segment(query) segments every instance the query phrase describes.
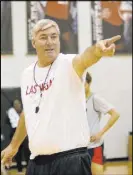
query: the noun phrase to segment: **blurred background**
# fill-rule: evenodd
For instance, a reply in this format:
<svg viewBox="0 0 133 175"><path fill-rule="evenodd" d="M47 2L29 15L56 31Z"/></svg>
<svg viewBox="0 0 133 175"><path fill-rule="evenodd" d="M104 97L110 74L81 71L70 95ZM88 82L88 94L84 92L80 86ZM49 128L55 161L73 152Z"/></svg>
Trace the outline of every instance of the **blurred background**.
<svg viewBox="0 0 133 175"><path fill-rule="evenodd" d="M40 19L47 18L55 20L59 25L61 32L61 52L69 54L77 54L82 52L89 46L100 40L112 37L116 35L121 35L122 38L116 44L116 53L114 57L110 58L102 58L100 62L88 69L92 76L92 91L98 93L115 106L120 115L119 119L116 123L108 132L105 136L104 141L105 173L106 175L121 174L125 175L132 174L132 170L131 166L132 162L132 100L132 1L81 1L27 1L29 2L22 1L18 2L14 1L1 1L1 150L9 144L12 137L12 134L17 126L20 112L23 107L21 100L20 87L20 80L22 71L34 61L36 57L35 52L31 44L31 30L35 23ZM11 170L4 173L15 174L18 170L18 165L25 167L28 158L24 155L25 150L29 153L27 149L27 141L26 141L19 156L20 162L17 162L15 157ZM103 116L101 123L102 128L107 121L109 116ZM15 118L11 118L11 116L16 116ZM14 111L11 110L13 107Z"/></svg>

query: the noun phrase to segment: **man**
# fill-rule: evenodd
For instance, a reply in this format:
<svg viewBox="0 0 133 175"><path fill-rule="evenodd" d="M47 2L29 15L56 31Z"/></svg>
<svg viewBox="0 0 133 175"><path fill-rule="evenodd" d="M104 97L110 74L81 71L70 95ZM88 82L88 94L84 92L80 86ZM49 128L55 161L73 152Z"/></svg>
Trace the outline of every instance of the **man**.
<svg viewBox="0 0 133 175"><path fill-rule="evenodd" d="M1 155L3 164L10 164L13 156L15 155L21 143L27 134L29 139L29 146L31 153L30 161L27 170L26 175L59 175L57 174L66 175L90 175L91 173L89 160L90 161L87 149L89 133L89 129L87 121L85 106L86 106L85 101L84 84L82 78L82 76L86 68L97 62L103 56L112 56L115 50L115 46L114 42L120 39L119 35L107 40L101 41L95 45L86 49L82 54L78 55L60 54L60 42L59 38L60 32L58 25L54 21L46 19L41 19L34 27L32 33L32 45L36 50L38 58L36 62L24 70L22 77L21 90L24 111L21 116L17 130L9 146L4 150L3 150Z"/></svg>
<svg viewBox="0 0 133 175"><path fill-rule="evenodd" d="M85 87L86 101L87 105L86 107L87 113L87 117L90 130L90 142L88 146L88 151L91 156L92 161L91 166L92 174L94 175L98 175L103 174L103 141L102 137L115 123L118 120L119 116L118 112L115 110L113 106L104 99L99 96L98 95L93 93L90 88L92 80L92 78L88 72L87 72L86 76ZM109 114L110 116L110 118L105 126L101 129L100 128L100 122L101 116L104 114Z"/></svg>
<svg viewBox="0 0 133 175"><path fill-rule="evenodd" d="M12 139L13 136L18 125L18 120L19 122L20 115L22 111L22 107L21 103L19 99L15 99L12 103L12 106L8 109L7 114L7 122L11 128L10 138ZM28 164L30 153L29 149L28 148L28 141L27 137L26 137L22 144L21 144L17 153L15 157L15 161L16 159L18 173L16 174L23 174L22 170L23 170L22 162L23 152L24 154L25 160L27 164Z"/></svg>

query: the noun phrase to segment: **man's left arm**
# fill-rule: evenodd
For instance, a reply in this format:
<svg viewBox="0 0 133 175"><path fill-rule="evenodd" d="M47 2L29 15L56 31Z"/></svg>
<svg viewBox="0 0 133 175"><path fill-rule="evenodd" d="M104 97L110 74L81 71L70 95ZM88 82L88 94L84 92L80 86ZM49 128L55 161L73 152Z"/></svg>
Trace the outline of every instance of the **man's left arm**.
<svg viewBox="0 0 133 175"><path fill-rule="evenodd" d="M115 45L114 43L122 37L119 35L113 37L108 39L102 40L98 42L94 45L90 47L87 48L82 54L78 55L74 58L72 64L73 62L73 66L76 72L80 78L81 78L84 72L87 68L91 66L97 62L104 56L113 56L115 52Z"/></svg>

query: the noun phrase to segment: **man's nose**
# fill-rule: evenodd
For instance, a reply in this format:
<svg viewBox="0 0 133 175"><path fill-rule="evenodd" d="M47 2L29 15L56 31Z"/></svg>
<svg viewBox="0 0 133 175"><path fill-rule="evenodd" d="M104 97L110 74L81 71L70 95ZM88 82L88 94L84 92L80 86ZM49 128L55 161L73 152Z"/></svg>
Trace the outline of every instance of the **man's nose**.
<svg viewBox="0 0 133 175"><path fill-rule="evenodd" d="M47 43L48 45L53 43L51 37L48 37L47 39Z"/></svg>

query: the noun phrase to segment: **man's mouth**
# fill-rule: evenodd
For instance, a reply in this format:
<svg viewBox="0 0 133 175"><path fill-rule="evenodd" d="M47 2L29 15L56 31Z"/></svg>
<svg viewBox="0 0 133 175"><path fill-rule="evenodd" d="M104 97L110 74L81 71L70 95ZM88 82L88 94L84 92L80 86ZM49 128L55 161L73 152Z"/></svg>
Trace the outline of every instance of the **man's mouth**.
<svg viewBox="0 0 133 175"><path fill-rule="evenodd" d="M45 49L45 51L50 52L54 51L54 49Z"/></svg>

